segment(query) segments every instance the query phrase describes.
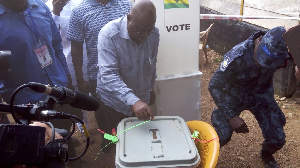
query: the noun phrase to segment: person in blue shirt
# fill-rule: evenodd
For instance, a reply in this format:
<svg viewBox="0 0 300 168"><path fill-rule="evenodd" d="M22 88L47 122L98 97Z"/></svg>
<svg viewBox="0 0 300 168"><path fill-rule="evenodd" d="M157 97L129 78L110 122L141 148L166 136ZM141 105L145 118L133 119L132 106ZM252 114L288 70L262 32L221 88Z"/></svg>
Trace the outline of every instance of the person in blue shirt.
<svg viewBox="0 0 300 168"><path fill-rule="evenodd" d="M65 56L63 52L62 41L60 33L49 9L43 1L39 0L0 0L0 50L7 50L11 51L12 56L8 59L9 67L8 71L0 71L0 78L4 85L1 90L3 91L2 96L5 102L9 103L11 95L15 89L21 85L31 82L35 82L53 86L67 87L73 91L73 87L71 81L71 77L68 68ZM46 99L47 95L35 92L28 88L26 88L17 94L14 104L33 104ZM66 103L61 106L53 108L57 111L69 113L80 118L82 117L81 110L77 110ZM72 122L69 120L50 120L53 125L57 128L70 130ZM69 157L74 157L72 144L73 141L71 137L69 147Z"/></svg>
<svg viewBox="0 0 300 168"><path fill-rule="evenodd" d="M73 89L71 81L71 78L63 51L62 44L62 40L58 29L47 6L40 0L0 0L0 50L10 50L12 55L8 60L9 68L7 71L0 71L0 78L4 84L2 96L5 102L9 103L11 95L16 88L24 84L31 82L41 83L46 85L67 87ZM26 88L17 94L14 104L26 104L30 103L34 104L40 101L44 101L47 95L35 92L28 88ZM54 127L70 129L71 121L67 127L66 122L54 123L58 120L53 120ZM80 110L78 114L68 105L63 105L62 110L69 113L79 116Z"/></svg>
<svg viewBox="0 0 300 168"><path fill-rule="evenodd" d="M12 54L11 58L9 59L10 69L7 73L9 73L10 81L10 85L6 85L3 95L6 101L9 100L11 93L19 86L31 82L38 82L38 83L62 86L66 87L70 78L70 74L67 65L65 57L63 53L60 34L52 18L51 13L44 3L39 0L1 0L0 3L0 50L10 50ZM34 103L45 98L45 95L28 90L26 90L16 97L15 104L27 103Z"/></svg>
<svg viewBox="0 0 300 168"><path fill-rule="evenodd" d="M209 91L214 101L218 108L213 111L211 118L212 123L219 137L220 146L226 145L231 139L233 131L237 133L249 133L248 125L239 117L242 111L248 110L254 115L260 126L264 139L260 155L266 166L272 167L279 167L273 155L275 153L282 148L285 143L285 135L283 126L285 125L286 121L284 114L274 99L273 80L274 72L278 69L284 66L286 59L290 58L286 44L282 36L286 31L284 27L276 27L266 32L257 32L253 34L246 40L237 45L224 55L224 59L220 66L213 75L209 83Z"/></svg>
<svg viewBox="0 0 300 168"><path fill-rule="evenodd" d="M153 104L155 96L153 89L156 76L156 67L159 39L159 30L154 26L156 21L156 10L154 4L148 0L139 0L134 3L130 12L128 15L110 22L102 28L98 36L98 59L99 69L97 79L97 96L101 99L100 104L101 111L103 111L105 115L105 119L107 127L106 131L110 132L112 128L115 128L121 120L127 117L134 116L141 120L146 120L153 119L153 114L151 113L149 105Z"/></svg>

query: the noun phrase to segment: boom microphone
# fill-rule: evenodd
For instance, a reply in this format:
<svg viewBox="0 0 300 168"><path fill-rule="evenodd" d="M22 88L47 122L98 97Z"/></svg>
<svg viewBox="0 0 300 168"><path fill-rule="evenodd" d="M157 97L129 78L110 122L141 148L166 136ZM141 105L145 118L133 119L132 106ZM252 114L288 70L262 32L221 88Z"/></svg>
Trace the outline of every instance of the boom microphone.
<svg viewBox="0 0 300 168"><path fill-rule="evenodd" d="M41 93L46 94L55 98L65 104L69 104L73 107L81 109L90 111L94 111L98 109L99 107L99 102L94 98L83 93L79 91L77 91L73 92L73 91L65 87L57 87L59 86L51 87L40 83L30 82L29 84L31 85L30 88L35 91Z"/></svg>

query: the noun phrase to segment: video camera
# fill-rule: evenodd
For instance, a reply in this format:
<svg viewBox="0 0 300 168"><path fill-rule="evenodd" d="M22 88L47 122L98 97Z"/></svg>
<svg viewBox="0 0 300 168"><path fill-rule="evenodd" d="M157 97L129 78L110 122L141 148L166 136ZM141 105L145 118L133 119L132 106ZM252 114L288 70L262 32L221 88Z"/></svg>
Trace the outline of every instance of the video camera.
<svg viewBox="0 0 300 168"><path fill-rule="evenodd" d="M78 91L73 92L73 91L67 88L58 86L52 87L38 83L30 82L19 87L14 91L11 97L10 104L0 104L0 112L7 112L11 113L17 125L5 124L0 124L0 163L1 167L9 167L20 164L23 165L33 165L39 167L64 167L68 161L76 160L82 157L89 147L89 135L83 121L76 116L67 113L54 111L54 105L61 104L69 104L73 107L93 111L99 108L99 104L97 100ZM82 124L87 138L86 147L80 155L74 158L69 158L68 151L68 139L71 137L75 130L75 123L74 119ZM15 97L19 91L28 87L37 92L49 95L45 101L41 101L34 104L18 105L14 105L14 101ZM67 135L62 138L64 139L55 139L55 129L49 121L51 119L70 119L73 123L73 128L71 132L66 131ZM50 141L45 145L45 128L37 126L28 126L32 121L41 121L43 122L52 128L52 136Z"/></svg>

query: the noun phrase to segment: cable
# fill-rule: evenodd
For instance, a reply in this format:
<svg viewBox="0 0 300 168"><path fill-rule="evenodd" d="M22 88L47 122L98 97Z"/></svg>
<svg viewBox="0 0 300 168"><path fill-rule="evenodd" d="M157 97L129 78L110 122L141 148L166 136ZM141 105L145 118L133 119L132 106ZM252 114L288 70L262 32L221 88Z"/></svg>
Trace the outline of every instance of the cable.
<svg viewBox="0 0 300 168"><path fill-rule="evenodd" d="M72 124L72 130L70 134L65 138L68 139L74 134L75 130L75 122L72 118L68 118L71 120Z"/></svg>
<svg viewBox="0 0 300 168"><path fill-rule="evenodd" d="M82 157L86 152L89 146L90 140L89 135L85 126L84 122L79 118L77 116L66 113L61 112L63 113L60 115L68 116L68 117L76 119L77 121L81 123L83 127L86 134L87 139L86 144L86 146L82 153L78 156L73 158L69 158L70 161L76 160ZM73 124L73 128L75 131L75 123L72 119Z"/></svg>
<svg viewBox="0 0 300 168"><path fill-rule="evenodd" d="M52 123L50 122L41 122L44 123L51 127L52 134L51 139L49 143L51 142L51 148L53 148L53 146L55 139L55 129ZM47 146L46 144L45 147Z"/></svg>
<svg viewBox="0 0 300 168"><path fill-rule="evenodd" d="M23 123L18 119L14 110L14 106L12 105L14 105L14 101L15 97L19 91L25 88L31 86L28 84L24 84L20 86L13 92L13 93L10 100L10 105L11 113L16 123L21 124L25 124Z"/></svg>
<svg viewBox="0 0 300 168"><path fill-rule="evenodd" d="M82 157L86 152L89 146L90 141L89 134L83 121L79 118L77 116L66 113L60 112L55 113L59 116L62 116L67 118L71 120L72 121L72 125L73 127L71 132L67 137L63 139L59 139L55 140L55 129L52 123L48 122L45 124L47 124L51 127L52 131L52 134L51 141L45 145L45 148L48 148L50 144L51 145L50 150L53 150L53 146L54 142L64 141L69 139L73 134L75 131L75 121L72 119L75 119L82 124L87 138L86 146L84 150L79 156L72 158L68 158L68 156L67 155L66 160L62 160L63 162L67 162L69 160L71 161L76 160ZM32 85L28 84L24 84L20 86L13 92L13 93L10 100L10 105L11 113L16 123L21 124L27 125L29 124L22 123L18 118L16 115L14 107L14 101L16 96L18 92L27 87L29 87Z"/></svg>
<svg viewBox="0 0 300 168"><path fill-rule="evenodd" d="M56 160L57 158L58 162L64 165L69 161L69 158L68 153L62 153L58 152L62 149L59 148L64 148L58 144L66 144L68 142L67 138L59 139L55 139L55 129L52 123L50 122L44 122L44 123L49 125L50 126L52 130L52 134L50 142L49 142L45 145L45 149L49 149L50 156L47 157L53 158L53 154L52 156L54 150L57 150L57 148L59 149L55 155L56 155ZM54 145L56 142L58 146L55 148L54 149ZM65 157L61 157L63 156L60 154L65 154ZM58 154L59 157L57 157Z"/></svg>

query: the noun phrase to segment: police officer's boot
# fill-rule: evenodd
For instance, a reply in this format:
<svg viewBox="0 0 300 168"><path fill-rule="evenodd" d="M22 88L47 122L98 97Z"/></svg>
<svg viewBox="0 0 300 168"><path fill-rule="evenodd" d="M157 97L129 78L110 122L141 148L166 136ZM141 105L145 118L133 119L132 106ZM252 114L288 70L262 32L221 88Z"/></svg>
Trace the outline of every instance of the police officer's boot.
<svg viewBox="0 0 300 168"><path fill-rule="evenodd" d="M264 163L266 168L279 168L279 166L276 161L274 157L273 157L271 153L270 153L265 150L261 149L260 154L260 156Z"/></svg>

